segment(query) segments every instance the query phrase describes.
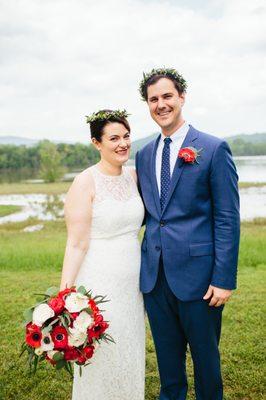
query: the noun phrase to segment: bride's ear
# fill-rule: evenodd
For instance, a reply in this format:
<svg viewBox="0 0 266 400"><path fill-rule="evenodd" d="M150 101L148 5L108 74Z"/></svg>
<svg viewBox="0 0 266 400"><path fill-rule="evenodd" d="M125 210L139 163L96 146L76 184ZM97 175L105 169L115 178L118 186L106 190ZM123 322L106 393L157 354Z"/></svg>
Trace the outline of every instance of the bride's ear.
<svg viewBox="0 0 266 400"><path fill-rule="evenodd" d="M100 144L95 138L93 138L91 139L92 143L96 149L100 152L101 151Z"/></svg>

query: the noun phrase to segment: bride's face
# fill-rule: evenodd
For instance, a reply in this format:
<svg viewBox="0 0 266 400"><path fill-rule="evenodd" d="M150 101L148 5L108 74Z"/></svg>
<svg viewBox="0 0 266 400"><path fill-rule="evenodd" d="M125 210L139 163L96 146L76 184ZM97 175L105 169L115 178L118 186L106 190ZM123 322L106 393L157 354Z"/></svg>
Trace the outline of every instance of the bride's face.
<svg viewBox="0 0 266 400"><path fill-rule="evenodd" d="M96 147L100 152L101 158L107 161L111 164L116 165L122 165L129 159L131 142L130 133L123 124L115 122L107 124L104 128L104 132L101 138L101 142L93 141L93 142Z"/></svg>

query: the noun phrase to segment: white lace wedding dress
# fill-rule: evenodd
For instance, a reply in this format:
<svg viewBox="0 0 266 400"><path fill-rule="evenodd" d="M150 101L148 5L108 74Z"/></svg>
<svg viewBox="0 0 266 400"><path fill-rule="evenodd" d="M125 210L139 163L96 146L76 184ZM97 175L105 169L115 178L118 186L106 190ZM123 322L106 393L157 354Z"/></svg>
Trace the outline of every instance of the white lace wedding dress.
<svg viewBox="0 0 266 400"><path fill-rule="evenodd" d="M143 219L144 209L134 179L129 171L125 168L120 176L108 176L101 173L96 165L90 169L95 183L96 194L93 204L93 210L89 249L82 264L75 283L77 285L83 285L88 289L92 289L95 294L106 295L111 302L102 304L105 311L104 316L110 323L109 331L116 343L103 343L97 350L91 364L84 368L80 378L78 367L75 366L72 400L144 400L145 352L145 333L143 300L139 288L140 256L140 245L138 239L138 233Z"/></svg>

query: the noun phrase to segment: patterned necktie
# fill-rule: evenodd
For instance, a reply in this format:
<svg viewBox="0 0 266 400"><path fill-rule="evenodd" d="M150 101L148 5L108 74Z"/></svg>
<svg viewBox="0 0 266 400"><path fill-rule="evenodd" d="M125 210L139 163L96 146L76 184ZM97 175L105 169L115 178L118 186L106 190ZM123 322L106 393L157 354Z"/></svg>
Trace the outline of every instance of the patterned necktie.
<svg viewBox="0 0 266 400"><path fill-rule="evenodd" d="M164 139L164 145L162 154L161 175L161 194L160 198L161 210L163 210L169 190L170 186L170 182L171 178L170 173L170 143L172 142L171 138L168 137Z"/></svg>

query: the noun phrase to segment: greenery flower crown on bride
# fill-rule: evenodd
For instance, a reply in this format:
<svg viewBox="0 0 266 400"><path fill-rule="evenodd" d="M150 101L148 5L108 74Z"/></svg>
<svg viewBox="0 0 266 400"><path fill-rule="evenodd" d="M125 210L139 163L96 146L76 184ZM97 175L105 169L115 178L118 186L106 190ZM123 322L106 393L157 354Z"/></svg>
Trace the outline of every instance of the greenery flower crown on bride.
<svg viewBox="0 0 266 400"><path fill-rule="evenodd" d="M122 118L126 119L130 114L124 109L125 110L116 110L104 111L106 110L96 112L91 114L90 116L86 116L86 122L89 123L97 121L103 121L108 120L114 118Z"/></svg>
<svg viewBox="0 0 266 400"><path fill-rule="evenodd" d="M142 100L146 101L145 94L146 87L148 80L152 77L156 75L163 75L167 77L170 77L176 81L177 81L182 91L186 91L187 87L187 83L186 81L181 74L178 73L175 69L171 68L156 68L158 69L153 69L149 72L147 73L143 72L143 78L140 84L139 89L140 95L141 93Z"/></svg>

